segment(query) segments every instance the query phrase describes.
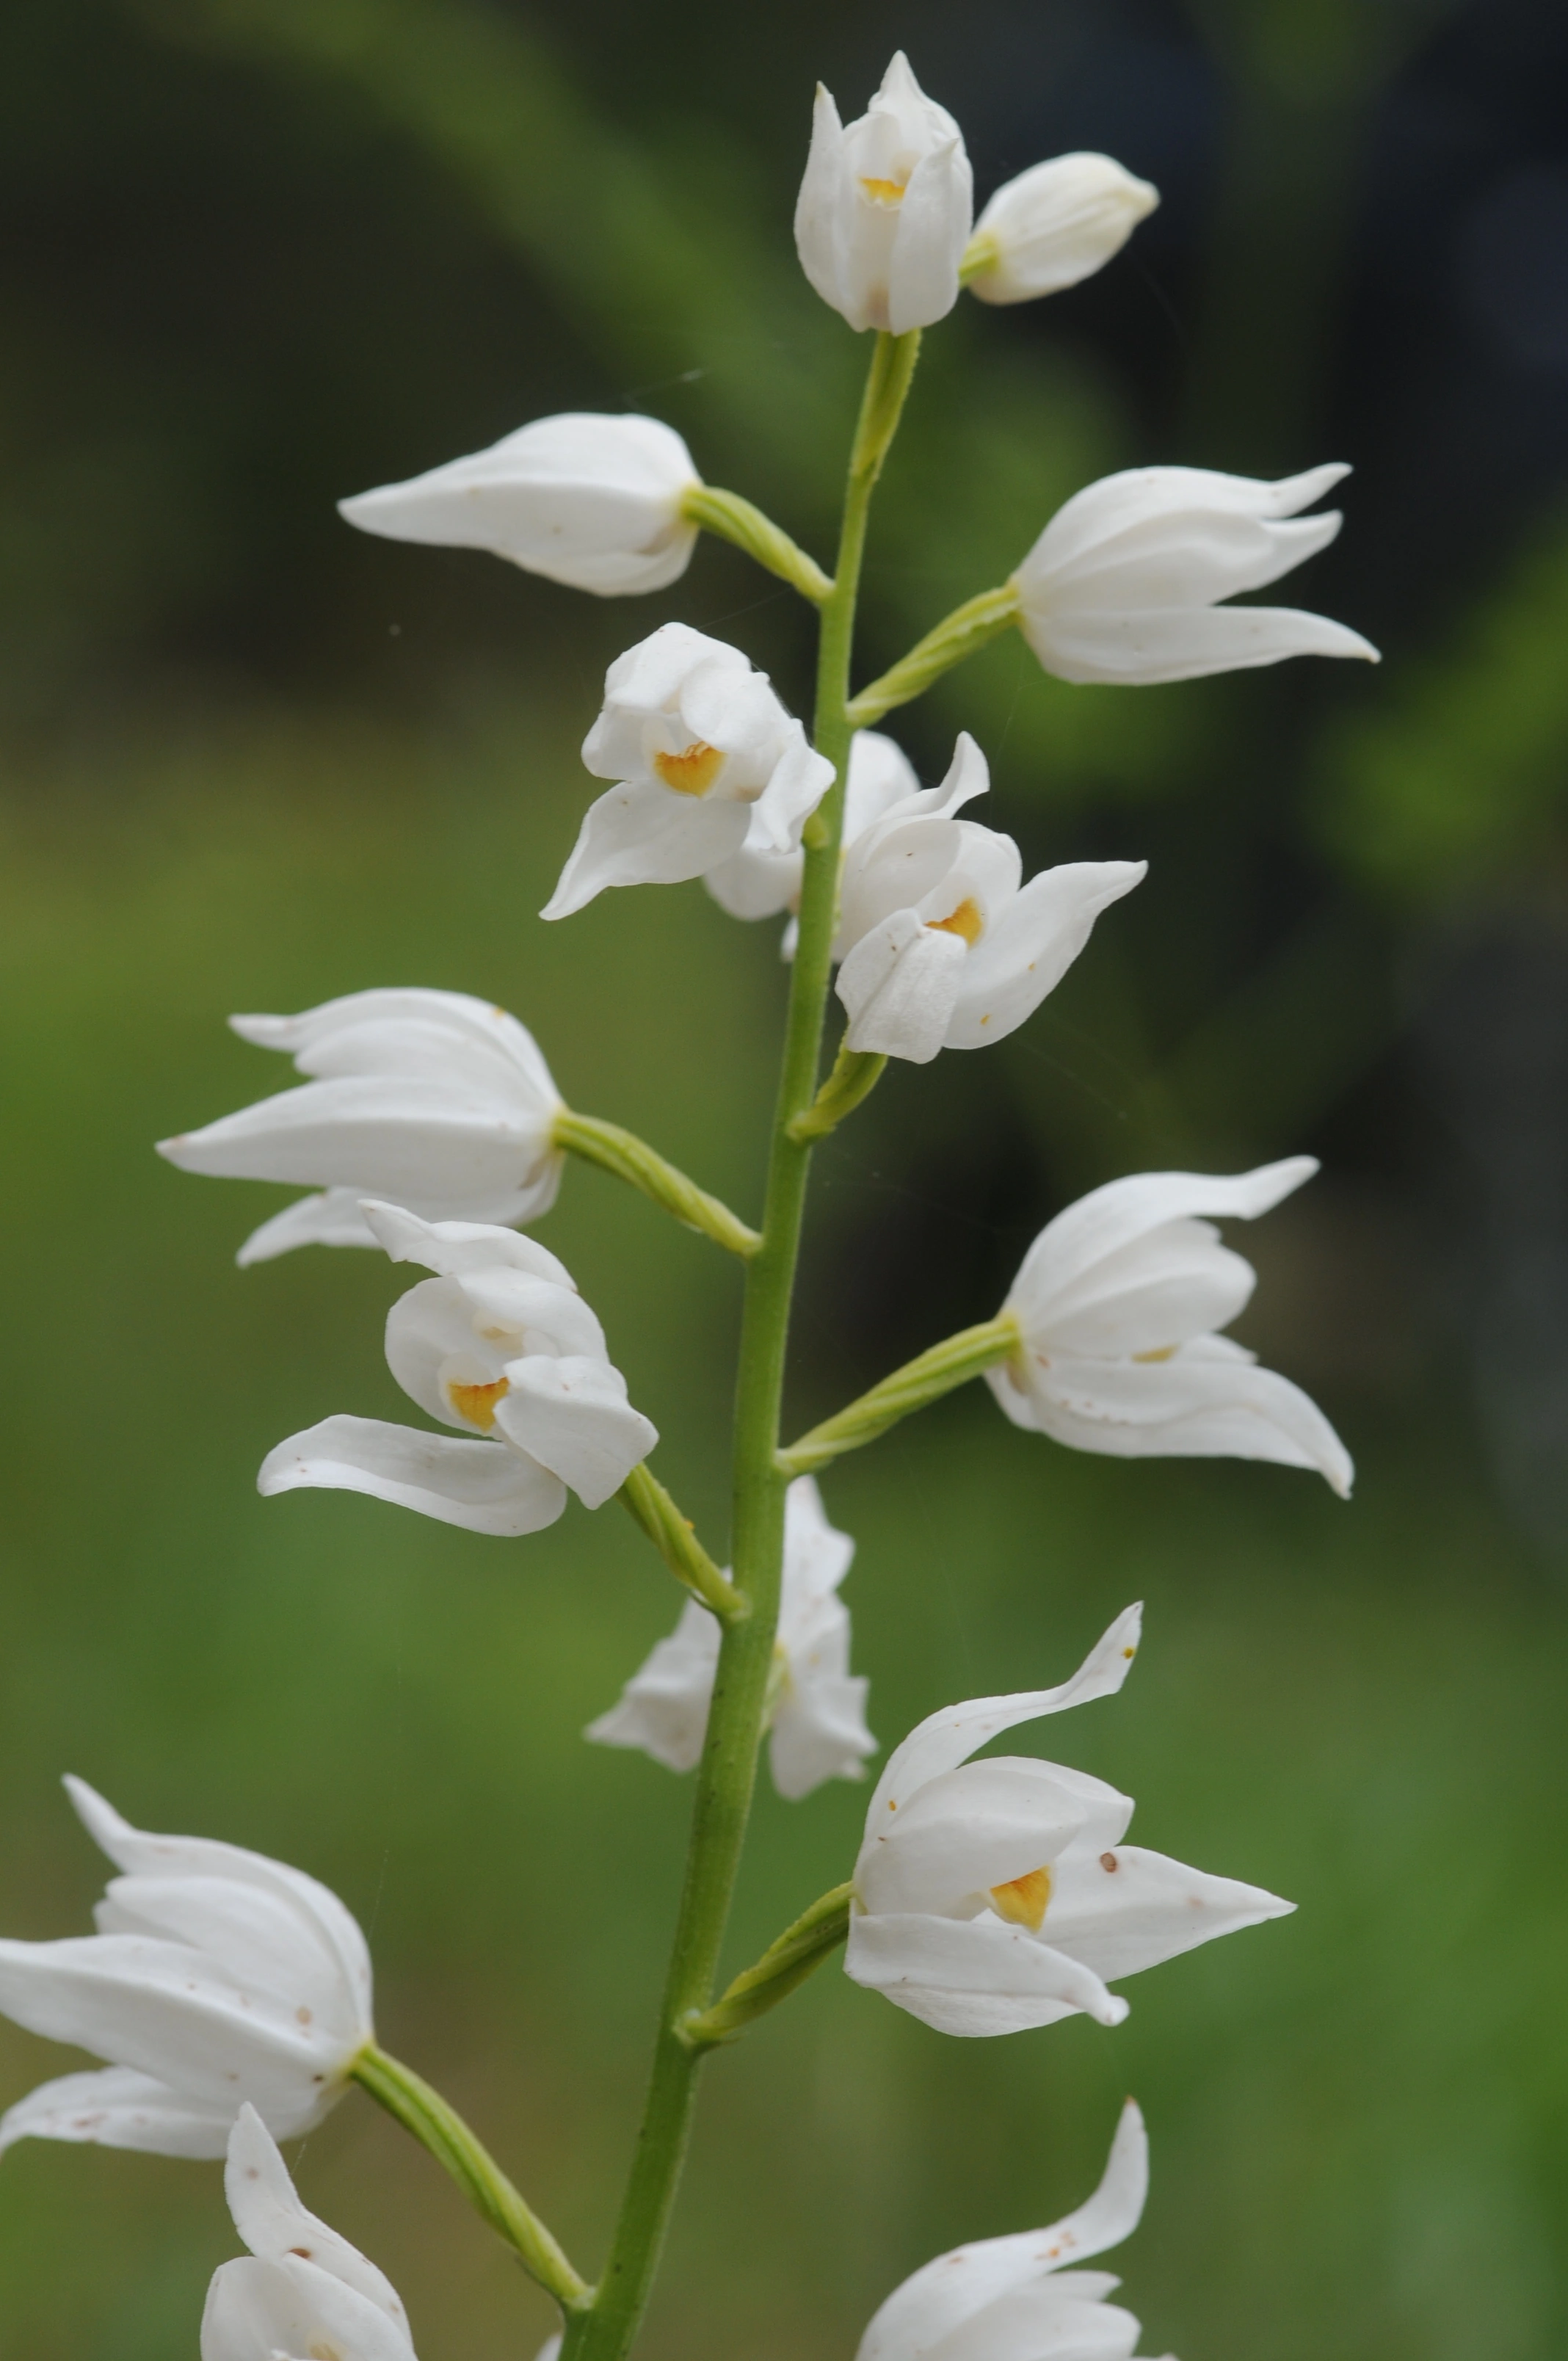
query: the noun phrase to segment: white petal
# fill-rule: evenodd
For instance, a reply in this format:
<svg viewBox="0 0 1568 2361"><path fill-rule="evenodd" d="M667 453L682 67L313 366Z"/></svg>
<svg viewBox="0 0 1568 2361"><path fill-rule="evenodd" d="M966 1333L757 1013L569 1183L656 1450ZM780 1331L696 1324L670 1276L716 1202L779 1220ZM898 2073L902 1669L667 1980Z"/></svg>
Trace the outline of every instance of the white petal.
<svg viewBox="0 0 1568 2361"><path fill-rule="evenodd" d="M1135 1174L1106 1183L1064 1210L1038 1235L1025 1259L1007 1299L1030 1334L1047 1325L1061 1290L1135 1239L1167 1224L1197 1216L1254 1218L1272 1208L1319 1170L1317 1159L1297 1156L1232 1177L1168 1172Z"/></svg>
<svg viewBox="0 0 1568 2361"><path fill-rule="evenodd" d="M844 201L847 195L843 156L844 134L833 96L819 82L816 92L810 148L795 214L794 229L798 256L806 279L819 296L860 331L869 324L851 308L844 249Z"/></svg>
<svg viewBox="0 0 1568 2361"><path fill-rule="evenodd" d="M589 1510L602 1506L657 1444L657 1429L628 1402L624 1377L608 1362L583 1356L534 1355L507 1363L510 1391L496 1406L496 1423L511 1443L575 1491Z"/></svg>
<svg viewBox="0 0 1568 2361"><path fill-rule="evenodd" d="M843 842L846 848L899 801L920 793L919 779L898 744L884 733L865 730L857 732L851 742L846 791Z"/></svg>
<svg viewBox="0 0 1568 2361"><path fill-rule="evenodd" d="M719 1627L711 1613L695 1599L687 1599L674 1634L660 1642L628 1684L616 1706L587 1727L584 1736L597 1743L641 1750L677 1773L695 1768L702 1750L720 1642Z"/></svg>
<svg viewBox="0 0 1568 2361"><path fill-rule="evenodd" d="M555 891L541 916L554 920L581 909L602 891L613 886L677 883L694 878L734 856L746 839L749 807L732 801L684 796L659 784L617 785L591 806Z"/></svg>
<svg viewBox="0 0 1568 2361"><path fill-rule="evenodd" d="M152 2077L127 2069L111 2068L98 2071L75 2073L43 2084L0 2116L0 2153L27 2136L92 2144L187 2158L214 2159L225 2153L234 2114L233 2103L201 2102Z"/></svg>
<svg viewBox="0 0 1568 2361"><path fill-rule="evenodd" d="M1256 1279L1250 1264L1224 1246L1210 1222L1182 1218L1146 1231L1091 1264L1056 1291L1044 1324L1031 1320L1027 1332L1030 1345L1051 1359L1152 1357L1230 1323L1249 1301Z"/></svg>
<svg viewBox="0 0 1568 2361"><path fill-rule="evenodd" d="M201 2361L413 2361L413 2350L406 2326L391 2320L374 2303L308 2262L290 2257L277 2263L244 2257L221 2266L210 2286L201 2330Z"/></svg>
<svg viewBox="0 0 1568 2361"><path fill-rule="evenodd" d="M443 1276L461 1278L500 1267L573 1290L576 1285L565 1265L534 1239L520 1235L505 1227L474 1221L426 1220L400 1205L368 1198L362 1202L363 1215L391 1261L414 1261Z"/></svg>
<svg viewBox="0 0 1568 2361"><path fill-rule="evenodd" d="M996 258L969 280L971 291L988 302L1008 304L1061 291L1099 269L1123 247L1134 227L1159 203L1157 191L1107 156L1080 151L1038 163L995 192L976 225L976 238L991 237Z"/></svg>
<svg viewBox="0 0 1568 2361"><path fill-rule="evenodd" d="M225 2191L236 2227L250 2253L262 2261L282 2264L290 2257L305 2261L354 2290L400 2326L407 2326L402 2303L387 2278L356 2248L302 2205L275 2142L253 2107L242 2106L228 2140Z"/></svg>
<svg viewBox="0 0 1568 2361"><path fill-rule="evenodd" d="M240 1247L236 1260L242 1268L271 1259L300 1246L319 1243L326 1246L375 1247L378 1243L360 1211L360 1196L356 1190L339 1188L298 1200L256 1229Z"/></svg>
<svg viewBox="0 0 1568 2361"><path fill-rule="evenodd" d="M269 1455L258 1475L258 1489L266 1496L302 1488L341 1488L365 1493L475 1532L509 1537L536 1532L557 1521L565 1505L566 1491L558 1478L505 1444L431 1434L371 1420L339 1414L284 1441Z"/></svg>
<svg viewBox="0 0 1568 2361"><path fill-rule="evenodd" d="M1084 948L1099 913L1136 886L1146 873L1146 862L1068 863L1037 874L1019 892L970 952L945 1046L969 1049L1005 1037L1033 1013Z"/></svg>
<svg viewBox="0 0 1568 2361"><path fill-rule="evenodd" d="M230 1016L230 1027L245 1040L293 1056L298 1071L319 1079L357 1073L414 1073L448 1082L459 1079L485 1096L502 1091L516 1104L549 1112L561 1099L538 1044L529 1030L506 1010L469 994L419 987L373 988L334 999L292 1016L245 1015Z"/></svg>
<svg viewBox="0 0 1568 2361"><path fill-rule="evenodd" d="M1293 1912L1295 1905L1260 1888L1199 1871L1158 1853L1120 1844L1100 1856L1077 1848L1060 1862L1046 1924L1052 1940L1106 1981L1117 1980L1173 1958L1214 1938Z"/></svg>
<svg viewBox="0 0 1568 2361"><path fill-rule="evenodd" d="M1139 1645L1142 1607L1134 1606L1123 1610L1069 1681L1050 1689L970 1700L941 1709L918 1725L894 1752L884 1769L867 1812L867 1840L882 1830L889 1812L912 1797L925 1783L959 1765L1003 1731L1119 1691Z"/></svg>
<svg viewBox="0 0 1568 2361"><path fill-rule="evenodd" d="M916 163L899 208L888 290L887 325L894 335L933 324L953 309L959 291L959 269L972 225L972 172L960 138L953 137Z"/></svg>
<svg viewBox="0 0 1568 2361"><path fill-rule="evenodd" d="M960 936L923 923L911 909L896 911L854 944L839 972L835 990L849 1016L845 1043L851 1050L895 1056L918 1064L931 1061L942 1047L959 991L968 948Z"/></svg>
<svg viewBox="0 0 1568 2361"><path fill-rule="evenodd" d="M999 1758L964 1763L927 1780L900 1803L895 1815L881 1813L857 1860L854 1883L867 1911L874 1916L916 1912L948 1913L989 1890L1053 1863L1079 1831L1083 1816L1078 1796L1055 1776L1052 1765L1025 1758Z"/></svg>
<svg viewBox="0 0 1568 2361"><path fill-rule="evenodd" d="M863 1676L828 1674L796 1681L777 1715L770 1740L770 1769L776 1791L787 1800L800 1800L829 1778L861 1780L865 1760L876 1751L876 1742L865 1724L865 1704L870 1684Z"/></svg>
<svg viewBox="0 0 1568 2361"><path fill-rule="evenodd" d="M1219 1360L1185 1346L1169 1361L1149 1364L1058 1361L1045 1370L1025 1362L1034 1421L1039 1431L1069 1446L1116 1456L1235 1456L1317 1470L1341 1498L1349 1498L1354 1465L1340 1438L1309 1397L1282 1375L1230 1359Z"/></svg>
<svg viewBox="0 0 1568 2361"><path fill-rule="evenodd" d="M1267 665L1301 653L1379 661L1378 650L1352 629L1308 611L1262 607L1173 607L1146 611L1067 612L1024 616L1020 623L1025 638L1047 672L1069 682L1153 685Z"/></svg>
<svg viewBox="0 0 1568 2361"><path fill-rule="evenodd" d="M767 786L751 808L747 841L762 841L778 853L796 849L805 819L815 810L835 781L834 766L808 746L800 724L794 722Z"/></svg>
<svg viewBox="0 0 1568 2361"><path fill-rule="evenodd" d="M856 1551L852 1538L834 1528L828 1521L817 1481L809 1475L795 1478L787 1488L785 1499L784 1561L779 1632L781 1642L792 1652L804 1637L821 1601L831 1598L849 1572Z"/></svg>
<svg viewBox="0 0 1568 2361"><path fill-rule="evenodd" d="M1310 506L1352 472L1346 465L1331 463L1275 482L1171 466L1124 470L1092 483L1069 499L1047 525L1014 577L1027 603L1048 593L1050 584L1083 564L1108 543L1139 530L1158 531L1173 513L1190 518L1231 512L1255 518L1281 519Z"/></svg>
<svg viewBox="0 0 1568 2361"><path fill-rule="evenodd" d="M937 2030L971 2038L1037 2027L1082 2010L1105 2025L1119 2024L1128 2006L1078 1960L990 1915L967 1921L916 1915L885 1916L857 1913L851 1919L845 1966L851 1979L880 1993Z"/></svg>
<svg viewBox="0 0 1568 2361"><path fill-rule="evenodd" d="M709 894L728 914L743 920L756 920L778 915L789 908L800 893L804 870L804 854L798 851L779 852L765 846L755 848L747 843L735 855L705 873L704 883Z"/></svg>

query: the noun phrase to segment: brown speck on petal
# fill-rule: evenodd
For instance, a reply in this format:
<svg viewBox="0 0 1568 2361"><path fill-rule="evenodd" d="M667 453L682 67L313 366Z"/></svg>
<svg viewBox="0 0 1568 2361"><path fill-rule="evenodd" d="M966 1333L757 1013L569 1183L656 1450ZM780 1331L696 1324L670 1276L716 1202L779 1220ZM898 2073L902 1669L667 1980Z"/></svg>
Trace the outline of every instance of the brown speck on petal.
<svg viewBox="0 0 1568 2361"><path fill-rule="evenodd" d="M1107 1872L1113 1873L1118 1871L1120 1864L1114 1852L1107 1850L1100 1856L1101 1866Z"/></svg>

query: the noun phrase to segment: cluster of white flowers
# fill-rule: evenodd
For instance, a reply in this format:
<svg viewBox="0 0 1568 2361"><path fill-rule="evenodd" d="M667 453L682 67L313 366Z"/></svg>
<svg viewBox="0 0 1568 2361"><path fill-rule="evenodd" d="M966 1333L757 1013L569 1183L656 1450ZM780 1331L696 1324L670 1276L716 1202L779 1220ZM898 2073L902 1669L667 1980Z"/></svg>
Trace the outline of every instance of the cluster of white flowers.
<svg viewBox="0 0 1568 2361"><path fill-rule="evenodd" d="M532 1034L503 1009L463 994L416 988L355 992L295 1016L233 1018L246 1040L292 1055L302 1083L161 1146L183 1170L307 1188L239 1249L254 1264L309 1243L377 1247L431 1273L390 1306L384 1344L392 1376L438 1431L336 1414L276 1445L260 1468L260 1489L347 1488L488 1536L522 1536L620 1493L696 1594L587 1738L691 1772L714 1715L725 1611L749 1612L737 1584L708 1561L642 1465L657 1443L567 1269L519 1227L548 1214L584 1122L569 1115ZM90 1937L0 1944L0 2011L106 2062L42 2085L0 2118L0 2150L32 2136L228 2160L228 2200L247 2255L217 2271L202 2331L203 2361L413 2361L403 2308L382 2273L302 2207L274 2142L310 2130L353 2081L378 2070L367 1946L344 1904L303 1872L217 1840L144 1835L75 1780L74 1806L116 1869ZM1110 2027L1128 2012L1114 1984L1196 1945L1289 1911L1279 1897L1124 1842L1132 1801L1076 1768L981 1751L1005 1731L1120 1691L1139 1646L1140 1609L1128 1609L1061 1686L944 1706L895 1746L874 1789L838 1927L850 1978L944 2034L1000 2037L1081 2013ZM1223 1333L1249 1299L1255 1274L1212 1224L1265 1213L1317 1168L1299 1156L1235 1177L1135 1173L1096 1189L1042 1228L993 1326L987 1382L1009 1421L1068 1446L1115 1456L1222 1455L1316 1469L1344 1496L1351 1460L1317 1405ZM927 1062L1005 1038L1029 1019L1146 865L1117 859L1025 872L1014 840L960 814L990 786L986 757L966 732L940 785L926 788L893 739L862 730L848 758L830 945L848 1060ZM1001 599L1046 669L1065 680L1149 684L1316 654L1373 656L1357 634L1311 613L1222 603L1268 584L1333 539L1338 514L1300 515L1346 472L1331 465L1271 484L1176 467L1131 470L1083 489L1044 527ZM613 663L583 761L609 787L589 807L544 917L566 917L609 887L694 881L740 919L784 917L793 954L813 820L838 773L740 650L671 621ZM820 89L795 232L807 280L853 328L901 338L944 317L965 286L1005 305L1069 288L1110 259L1157 196L1110 158L1079 153L1036 165L993 194L976 224L962 134L897 56L865 115L847 126ZM485 452L342 503L351 523L394 539L481 548L601 596L655 591L678 577L717 508L679 435L654 419L575 414L534 422ZM1075 2267L1137 2225L1148 2177L1143 2119L1129 2101L1097 2194L1053 2228L959 2247L918 2270L874 2315L859 2361L1128 2360L1139 2324L1104 2300L1117 2281ZM875 1751L840 1589L855 1551L804 1474L784 1497L780 1610L762 1721L783 1796L861 1775ZM817 900L817 991L827 992L827 902ZM738 1252L764 1243L728 1216Z"/></svg>

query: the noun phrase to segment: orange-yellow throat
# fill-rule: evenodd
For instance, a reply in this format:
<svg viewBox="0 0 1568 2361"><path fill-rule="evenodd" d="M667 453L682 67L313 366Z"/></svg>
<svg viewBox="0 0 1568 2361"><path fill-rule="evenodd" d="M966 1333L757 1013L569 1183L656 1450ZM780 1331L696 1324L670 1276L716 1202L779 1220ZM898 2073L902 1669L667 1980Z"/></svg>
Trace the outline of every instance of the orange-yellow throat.
<svg viewBox="0 0 1568 2361"><path fill-rule="evenodd" d="M1052 1893L1052 1877L1048 1868L1042 1867L989 1890L992 1906L1003 1919L1037 1932L1043 1922Z"/></svg>

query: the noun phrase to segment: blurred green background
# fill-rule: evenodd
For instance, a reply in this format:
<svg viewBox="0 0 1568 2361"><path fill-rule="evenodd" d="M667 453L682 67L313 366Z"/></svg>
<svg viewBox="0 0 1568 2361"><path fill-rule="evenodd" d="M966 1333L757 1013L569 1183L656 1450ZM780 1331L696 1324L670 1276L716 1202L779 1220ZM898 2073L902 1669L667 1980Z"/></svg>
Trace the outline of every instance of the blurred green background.
<svg viewBox="0 0 1568 2361"><path fill-rule="evenodd" d="M1147 2345L1188 2361L1526 2361L1568 2330L1568 27L1550 0L985 0L739 11L624 0L11 0L0 15L0 745L5 1200L11 1216L0 1644L0 1919L39 1938L84 1926L103 1872L56 1785L75 1769L143 1825L223 1834L311 1869L371 1931L388 2044L462 2104L590 2270L601 2255L635 2113L685 1820L685 1790L641 1759L581 1744L678 1602L627 1521L573 1510L551 1533L503 1546L350 1498L259 1501L263 1452L337 1409L398 1415L378 1327L401 1282L377 1257L311 1252L244 1275L231 1253L279 1195L170 1172L152 1139L230 1109L282 1079L228 1035L231 1012L420 981L493 995L538 1031L569 1099L633 1125L747 1213L756 1201L783 986L773 930L726 920L697 888L610 895L567 926L533 918L569 845L587 788L576 753L607 661L678 613L807 693L805 616L732 552L701 549L672 593L600 606L466 554L409 550L345 531L334 498L494 440L550 408L635 406L663 416L824 556L863 347L801 283L787 230L819 73L856 112L900 41L962 120L982 195L1037 156L1088 146L1161 185L1166 203L1102 277L1053 302L1000 315L977 305L932 339L875 520L864 671L997 577L1080 482L1152 459L1278 471L1354 461L1344 539L1287 594L1369 631L1382 671L1301 663L1254 676L1120 695L1045 682L1013 642L901 719L927 778L970 725L993 759L992 820L1032 865L1148 855L1148 882L1021 1035L984 1058L897 1072L820 1157L792 1411L802 1425L944 1330L989 1313L1025 1244L1059 1202L1113 1173L1165 1161L1230 1169L1308 1147L1324 1177L1241 1242L1263 1274L1240 1333L1310 1387L1362 1466L1346 1510L1312 1479L1264 1468L1079 1459L1007 1431L978 1388L827 1481L829 1512L855 1536L856 1661L884 1742L953 1695L1060 1678L1128 1598L1149 1600L1148 1646L1122 1698L1052 1730L1049 1743L1141 1797L1135 1833L1297 1898L1299 1916L1178 1961L1130 1986L1127 2026L949 2043L857 1991L835 1969L710 2070L690 2177L646 2345L652 2361L847 2361L874 2305L945 2245L1050 2219L1095 2179L1128 2089L1151 2121L1155 2193L1119 2258ZM193 2351L211 2269L234 2250L215 2168L25 2145L0 2166L0 2355L17 2361L163 2361ZM734 1269L599 1174L575 1170L543 1235L578 1275L685 1504L721 1545ZM356 2096L305 2146L306 2199L393 2271L425 2361L528 2360L549 2312L432 2166ZM864 1794L842 1786L785 1808L765 1795L737 1914L736 1963L848 1870ZM0 2103L71 2061L0 2024Z"/></svg>

